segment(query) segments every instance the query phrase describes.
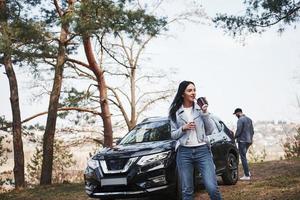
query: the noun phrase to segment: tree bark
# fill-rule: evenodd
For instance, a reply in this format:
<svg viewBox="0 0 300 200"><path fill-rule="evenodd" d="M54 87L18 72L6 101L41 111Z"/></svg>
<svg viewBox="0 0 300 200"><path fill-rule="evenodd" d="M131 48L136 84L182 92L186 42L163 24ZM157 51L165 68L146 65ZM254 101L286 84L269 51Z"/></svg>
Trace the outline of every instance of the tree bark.
<svg viewBox="0 0 300 200"><path fill-rule="evenodd" d="M106 147L110 147L112 146L113 138L113 133L112 129L111 116L109 108L107 92L107 87L104 76L104 72L100 65L97 63L94 55L91 43L90 38L89 36L83 36L83 43L85 52L89 65L89 69L92 70L97 79L98 88L99 92L100 99L101 113L102 113L101 117L103 121L104 131L104 146Z"/></svg>
<svg viewBox="0 0 300 200"><path fill-rule="evenodd" d="M14 161L14 166L13 170L15 182L15 189L19 189L25 186L24 169L24 157L22 137L21 124L21 119L19 103L18 87L17 80L13 67L11 57L9 50L6 51L8 52L4 52L3 63L5 67L7 77L8 77L10 89L10 98L12 113L12 117L13 121L12 123L13 139ZM1 0L0 3L0 14L1 12L0 18L1 28L2 34L9 38L5 27L9 26L8 25L7 21L8 19L8 12L9 12L7 7L6 2ZM11 48L11 41L7 41L8 47Z"/></svg>
<svg viewBox="0 0 300 200"><path fill-rule="evenodd" d="M68 24L62 24L60 35L59 44L59 49L57 58L57 62L55 68L55 73L54 80L49 102L47 122L46 123L46 127L43 139L43 157L41 173L40 185L47 185L52 183L52 179L53 157L53 148L55 131L56 127L57 113L60 94L61 90L63 75L63 70L65 61L66 53L66 43L68 35Z"/></svg>
<svg viewBox="0 0 300 200"><path fill-rule="evenodd" d="M24 159L23 144L22 139L21 124L21 120L19 102L18 89L17 80L13 67L11 59L9 55L4 56L4 64L7 76L9 80L10 90L10 98L13 120L12 124L13 126L12 130L13 132L13 139L14 161L14 166L13 172L14 174L15 184L16 190L25 186L24 171Z"/></svg>

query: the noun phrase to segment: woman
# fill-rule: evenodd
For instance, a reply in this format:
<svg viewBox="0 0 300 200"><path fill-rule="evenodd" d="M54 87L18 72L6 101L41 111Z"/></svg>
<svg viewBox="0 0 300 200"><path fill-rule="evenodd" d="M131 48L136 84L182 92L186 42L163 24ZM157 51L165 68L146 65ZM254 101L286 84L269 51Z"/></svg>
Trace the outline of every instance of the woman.
<svg viewBox="0 0 300 200"><path fill-rule="evenodd" d="M193 177L194 167L197 167L201 174L205 187L208 192L211 199L214 200L218 200L222 199L218 188L214 165L208 139L206 135L213 131L213 126L209 118L209 114L207 111L208 104L204 104L201 109L194 101L196 96L196 91L194 83L190 81L182 81L179 86L177 93L170 107L169 116L171 123L171 134L173 139L176 139L179 146L177 150L177 156L176 161L181 182L182 200L190 200L194 199L193 194L194 190Z"/></svg>

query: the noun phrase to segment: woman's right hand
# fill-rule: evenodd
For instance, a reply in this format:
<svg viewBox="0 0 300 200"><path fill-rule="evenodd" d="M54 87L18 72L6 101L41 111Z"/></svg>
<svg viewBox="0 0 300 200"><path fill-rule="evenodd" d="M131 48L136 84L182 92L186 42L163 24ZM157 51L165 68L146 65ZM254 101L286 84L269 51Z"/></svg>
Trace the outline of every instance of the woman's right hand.
<svg viewBox="0 0 300 200"><path fill-rule="evenodd" d="M182 126L182 131L190 130L194 130L195 128L195 123L193 122L188 122L188 123Z"/></svg>

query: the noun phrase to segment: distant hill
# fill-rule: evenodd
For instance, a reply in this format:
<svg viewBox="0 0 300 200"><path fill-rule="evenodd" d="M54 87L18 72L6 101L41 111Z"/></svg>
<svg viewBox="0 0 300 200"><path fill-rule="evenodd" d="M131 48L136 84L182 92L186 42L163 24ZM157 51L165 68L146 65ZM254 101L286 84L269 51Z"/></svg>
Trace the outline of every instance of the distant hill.
<svg viewBox="0 0 300 200"><path fill-rule="evenodd" d="M253 146L254 151L258 153L263 151L265 148L267 154L265 160L278 160L282 158L284 158L284 152L282 146L283 142L289 137L296 134L296 127L300 127L300 124L291 123L287 123L283 121L273 122L275 121L259 121L254 124L254 128L255 130Z"/></svg>
<svg viewBox="0 0 300 200"><path fill-rule="evenodd" d="M271 121L259 121L254 124L255 130L254 141L253 146L254 154L259 157L259 156L265 148L266 154L267 154L265 160L279 160L280 158L284 158L284 153L281 145L283 140L292 135L296 133L296 127L300 125L293 123L289 123L282 121L277 122ZM78 127L74 127L62 129L57 131L55 137L64 140L66 145L70 145L75 158L77 164L70 170L82 170L85 168L86 164L89 154L95 152L98 148L96 144L92 139L102 139L102 135L97 127L89 126L85 127L82 126ZM42 138L44 132L40 130L36 130L32 129L34 130L27 131L23 138L25 158L25 161L30 159L32 155L36 145L37 144L33 141L38 138ZM12 152L8 154L8 160L6 165L1 166L0 172L7 170L12 170L13 162L13 154ZM7 140L11 142L6 144L12 150L12 138L11 134L5 131L0 131L0 135L7 135ZM123 135L118 135L119 131L114 132L114 137L120 137ZM79 141L80 144L76 145Z"/></svg>

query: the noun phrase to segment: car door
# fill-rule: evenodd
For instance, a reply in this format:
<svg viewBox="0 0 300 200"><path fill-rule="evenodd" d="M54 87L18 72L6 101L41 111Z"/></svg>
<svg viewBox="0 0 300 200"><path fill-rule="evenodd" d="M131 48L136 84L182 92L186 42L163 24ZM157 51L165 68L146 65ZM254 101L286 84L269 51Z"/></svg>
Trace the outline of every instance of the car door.
<svg viewBox="0 0 300 200"><path fill-rule="evenodd" d="M216 167L216 171L220 170L222 166L222 148L223 144L222 143L222 139L219 138L219 134L218 133L214 133L214 134L208 136L210 141L212 154L213 154L213 159Z"/></svg>
<svg viewBox="0 0 300 200"><path fill-rule="evenodd" d="M225 159L224 161L225 147L226 143L225 145L226 138L223 131L222 125L218 120L214 120L214 118L212 121L215 127L213 132L210 136L209 134L208 136L211 146L211 148L215 165L216 167L216 171L219 171L223 169L225 165L224 166Z"/></svg>

